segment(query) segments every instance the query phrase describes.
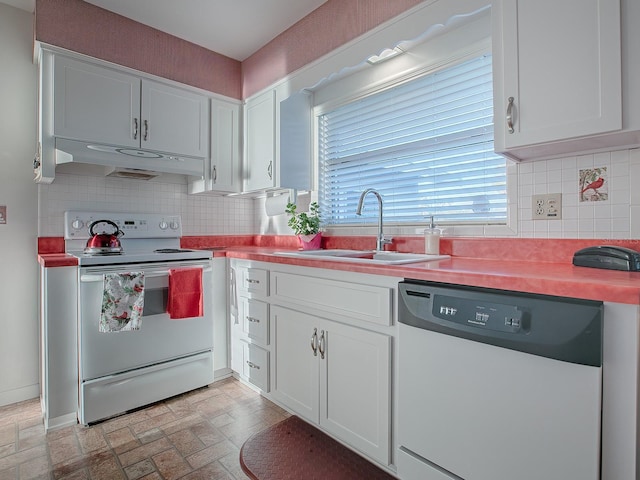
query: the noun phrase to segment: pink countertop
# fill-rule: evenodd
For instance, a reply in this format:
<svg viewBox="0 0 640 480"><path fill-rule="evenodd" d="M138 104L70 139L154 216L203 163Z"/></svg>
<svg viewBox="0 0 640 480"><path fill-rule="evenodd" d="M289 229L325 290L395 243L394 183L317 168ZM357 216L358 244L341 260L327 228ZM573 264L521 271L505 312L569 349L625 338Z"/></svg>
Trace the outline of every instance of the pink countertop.
<svg viewBox="0 0 640 480"><path fill-rule="evenodd" d="M38 261L40 265L46 268L64 267L71 266L77 266L78 264L77 258L63 253L48 253L44 254L38 254Z"/></svg>
<svg viewBox="0 0 640 480"><path fill-rule="evenodd" d="M376 265L338 261L306 259L274 255L275 248L243 247L230 249L225 252L228 257L275 263L355 272L448 283L578 298L640 305L640 272L626 272L579 267L574 266L570 263L559 263L508 261L462 257L455 257L445 260L397 265Z"/></svg>
<svg viewBox="0 0 640 480"><path fill-rule="evenodd" d="M378 265L277 256L273 252L296 248L295 236L213 236L211 237L184 237L181 246L185 248L225 248L215 251L216 256L224 255L235 258L316 268L321 268L413 279L579 298L640 305L640 272L626 272L572 266L571 260L573 252L586 246L608 244L614 244L640 250L640 243L636 240L559 240L525 239L443 239L440 253L452 255L450 259L401 265ZM375 240L370 237L330 237L323 241L324 248L342 248L373 249ZM75 257L53 252L54 248L42 248L38 257L40 264L46 267L55 267L76 265ZM391 249L400 251L422 253L424 248L422 237L397 238ZM52 245L52 239L42 239L41 246Z"/></svg>

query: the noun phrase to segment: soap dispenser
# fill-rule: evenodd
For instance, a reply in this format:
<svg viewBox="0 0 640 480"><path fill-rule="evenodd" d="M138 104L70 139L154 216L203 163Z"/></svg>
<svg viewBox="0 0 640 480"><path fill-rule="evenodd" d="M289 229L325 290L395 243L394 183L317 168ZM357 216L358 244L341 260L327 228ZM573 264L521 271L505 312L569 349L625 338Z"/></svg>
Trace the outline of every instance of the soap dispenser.
<svg viewBox="0 0 640 480"><path fill-rule="evenodd" d="M431 214L429 228L424 230L425 250L425 254L439 255L440 251L440 240L441 230L434 225L434 218Z"/></svg>

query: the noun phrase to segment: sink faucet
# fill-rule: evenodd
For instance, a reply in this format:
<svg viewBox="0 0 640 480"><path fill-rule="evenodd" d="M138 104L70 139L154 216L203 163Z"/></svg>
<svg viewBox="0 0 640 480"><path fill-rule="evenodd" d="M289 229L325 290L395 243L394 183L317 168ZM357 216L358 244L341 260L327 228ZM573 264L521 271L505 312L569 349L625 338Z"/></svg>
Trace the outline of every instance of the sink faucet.
<svg viewBox="0 0 640 480"><path fill-rule="evenodd" d="M378 192L374 188L370 188L363 191L359 199L358 206L356 212L357 215L361 215L362 210L365 196L369 193L373 193L376 197L378 201L379 208L378 223L378 233L376 243L376 250L382 252L384 245L391 244L391 238L385 238L383 231L383 203L382 198Z"/></svg>

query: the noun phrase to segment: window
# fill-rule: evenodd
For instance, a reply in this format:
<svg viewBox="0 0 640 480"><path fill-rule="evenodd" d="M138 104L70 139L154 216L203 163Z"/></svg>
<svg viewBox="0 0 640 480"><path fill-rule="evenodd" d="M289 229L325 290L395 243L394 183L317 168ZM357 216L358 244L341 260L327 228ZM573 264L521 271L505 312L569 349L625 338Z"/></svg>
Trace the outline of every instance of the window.
<svg viewBox="0 0 640 480"><path fill-rule="evenodd" d="M375 188L383 196L385 221L400 224L424 223L429 215L434 215L438 223L459 224L463 223L504 224L507 220L506 169L505 159L494 153L493 142L492 68L490 55L484 55L436 71L323 113L318 117L319 199L325 225L355 224L357 203L361 192L367 188ZM367 221L377 221L372 215Z"/></svg>

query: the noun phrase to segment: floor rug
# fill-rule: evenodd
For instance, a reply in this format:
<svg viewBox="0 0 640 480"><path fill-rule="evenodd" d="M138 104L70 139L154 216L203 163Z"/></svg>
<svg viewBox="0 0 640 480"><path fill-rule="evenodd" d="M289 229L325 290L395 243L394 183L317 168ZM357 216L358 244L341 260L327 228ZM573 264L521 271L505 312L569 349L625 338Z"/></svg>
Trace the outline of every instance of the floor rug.
<svg viewBox="0 0 640 480"><path fill-rule="evenodd" d="M393 477L314 427L296 416L292 416L254 435L245 442L240 451L240 462L243 472L254 480L395 480Z"/></svg>

